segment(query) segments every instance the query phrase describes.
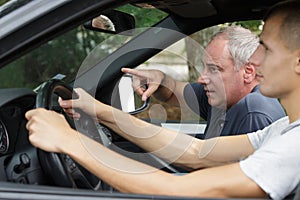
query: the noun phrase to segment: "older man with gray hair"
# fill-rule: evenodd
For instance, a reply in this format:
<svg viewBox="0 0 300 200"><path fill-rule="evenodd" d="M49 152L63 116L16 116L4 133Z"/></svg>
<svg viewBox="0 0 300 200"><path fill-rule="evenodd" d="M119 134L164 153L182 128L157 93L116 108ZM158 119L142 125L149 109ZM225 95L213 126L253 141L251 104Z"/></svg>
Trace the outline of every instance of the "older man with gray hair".
<svg viewBox="0 0 300 200"><path fill-rule="evenodd" d="M135 79L134 87L144 100L153 94L156 99L178 106L182 106L186 105L208 122L204 136L198 135L202 138L210 138L218 136L241 134L252 132L263 128L285 115L284 111L279 103L277 99L266 97L260 94L258 82L256 78L256 69L249 61L250 57L259 45L258 37L249 30L238 26L230 26L223 29L213 36L206 48L206 52L202 58L204 65L203 69L197 83L190 83L177 81L157 70L139 70L123 68L122 71L133 75ZM145 89L142 84L146 82L149 88Z"/></svg>

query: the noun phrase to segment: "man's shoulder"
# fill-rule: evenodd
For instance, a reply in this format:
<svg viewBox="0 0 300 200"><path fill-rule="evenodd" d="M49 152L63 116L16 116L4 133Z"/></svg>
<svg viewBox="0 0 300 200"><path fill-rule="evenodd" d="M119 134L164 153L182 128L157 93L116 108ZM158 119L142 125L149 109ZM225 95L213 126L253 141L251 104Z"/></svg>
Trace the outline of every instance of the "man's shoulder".
<svg viewBox="0 0 300 200"><path fill-rule="evenodd" d="M278 99L277 98L273 98L267 97L261 94L259 90L258 91L252 92L246 95L241 101L241 103L244 103L251 108L255 108L258 107L260 108L266 106L263 104L272 105L281 106Z"/></svg>
<svg viewBox="0 0 300 200"><path fill-rule="evenodd" d="M243 98L241 102L241 104L245 106L247 108L248 112L255 112L268 114L269 113L276 113L281 116L284 116L285 114L284 110L279 101L277 98L273 98L267 97L261 94L260 91L257 91L250 93Z"/></svg>
<svg viewBox="0 0 300 200"><path fill-rule="evenodd" d="M274 98L270 98L265 96L261 94L258 87L256 87L252 92L248 94L230 109L232 111L229 113L240 113L236 115L250 115L248 114L257 115L264 115L270 117L274 119L278 119L284 116L285 116L285 112L278 99Z"/></svg>

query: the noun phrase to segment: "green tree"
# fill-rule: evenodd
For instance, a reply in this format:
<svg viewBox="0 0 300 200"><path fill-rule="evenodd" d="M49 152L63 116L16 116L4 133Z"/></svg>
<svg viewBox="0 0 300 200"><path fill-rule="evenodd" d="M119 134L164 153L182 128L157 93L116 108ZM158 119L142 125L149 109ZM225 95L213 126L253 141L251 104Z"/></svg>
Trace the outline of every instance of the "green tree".
<svg viewBox="0 0 300 200"><path fill-rule="evenodd" d="M128 37L117 36L111 37L111 34L97 32L85 29L82 25L38 47L33 51L23 56L17 60L11 63L2 70L0 75L1 81L0 86L1 88L12 87L28 87L33 88L44 81L49 79L58 73L70 75L65 80L65 82L72 81L75 77L84 60L83 67L89 67L94 64L105 56L113 51L125 42ZM130 5L126 5L119 9L121 10L133 14L136 20L136 26L139 28L150 26L162 18L166 16L166 14L155 9L143 9ZM89 54L89 58L95 56L95 58L89 59L85 59ZM90 54L91 51L97 52ZM1 0L1 4L5 2Z"/></svg>
<svg viewBox="0 0 300 200"><path fill-rule="evenodd" d="M4 4L10 0L0 0L0 6Z"/></svg>

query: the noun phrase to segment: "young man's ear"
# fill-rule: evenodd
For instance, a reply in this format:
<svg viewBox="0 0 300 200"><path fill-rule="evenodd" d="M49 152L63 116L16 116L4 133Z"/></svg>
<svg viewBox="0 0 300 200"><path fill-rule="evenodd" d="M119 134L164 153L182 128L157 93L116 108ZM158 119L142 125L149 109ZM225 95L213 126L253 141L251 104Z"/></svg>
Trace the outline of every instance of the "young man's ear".
<svg viewBox="0 0 300 200"><path fill-rule="evenodd" d="M244 72L244 79L245 83L249 84L250 83L254 80L256 72L256 70L253 64L249 63L247 63L246 65L245 63Z"/></svg>
<svg viewBox="0 0 300 200"><path fill-rule="evenodd" d="M300 74L300 50L298 50L298 56L297 60L298 60L296 65L295 68L296 73Z"/></svg>

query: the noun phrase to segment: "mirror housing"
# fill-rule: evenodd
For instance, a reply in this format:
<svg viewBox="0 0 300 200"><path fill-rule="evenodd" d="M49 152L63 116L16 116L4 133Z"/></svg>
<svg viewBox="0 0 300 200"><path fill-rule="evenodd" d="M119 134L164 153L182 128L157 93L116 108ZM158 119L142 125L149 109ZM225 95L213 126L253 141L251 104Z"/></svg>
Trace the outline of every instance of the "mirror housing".
<svg viewBox="0 0 300 200"><path fill-rule="evenodd" d="M142 100L140 95L135 92L132 86L132 76L125 74L121 78L118 86L120 98L122 112L123 111L133 115L141 112L145 110L149 107L150 101L150 96L144 103Z"/></svg>
<svg viewBox="0 0 300 200"><path fill-rule="evenodd" d="M97 17L94 18L85 23L84 22L84 27L87 29L100 32L105 32L115 34L129 35L130 36L134 34L135 24L135 20L134 16L130 15L130 14L115 10L110 10L112 11L103 12Z"/></svg>

